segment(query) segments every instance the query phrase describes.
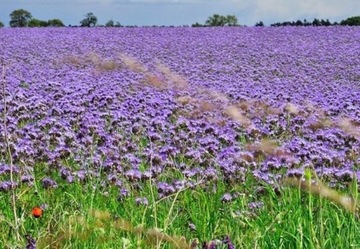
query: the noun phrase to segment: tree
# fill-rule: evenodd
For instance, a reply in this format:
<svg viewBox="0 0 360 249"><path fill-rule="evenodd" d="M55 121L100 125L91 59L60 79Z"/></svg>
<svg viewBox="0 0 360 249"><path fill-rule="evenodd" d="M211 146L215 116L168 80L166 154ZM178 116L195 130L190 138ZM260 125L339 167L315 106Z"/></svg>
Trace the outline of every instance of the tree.
<svg viewBox="0 0 360 249"><path fill-rule="evenodd" d="M27 27L32 17L31 13L23 9L17 9L19 10L14 10L10 15L11 20L10 21L9 23L11 27Z"/></svg>
<svg viewBox="0 0 360 249"><path fill-rule="evenodd" d="M264 23L261 21L257 23L254 25L257 27L264 27Z"/></svg>
<svg viewBox="0 0 360 249"><path fill-rule="evenodd" d="M28 26L29 27L46 27L48 26L48 22L41 20L33 18L29 21Z"/></svg>
<svg viewBox="0 0 360 249"><path fill-rule="evenodd" d="M65 26L63 22L59 19L52 19L47 21L48 25L48 26L53 27L63 27Z"/></svg>
<svg viewBox="0 0 360 249"><path fill-rule="evenodd" d="M202 27L205 26L197 22L196 23L191 25L193 27Z"/></svg>
<svg viewBox="0 0 360 249"><path fill-rule="evenodd" d="M295 22L295 26L304 26L304 23L300 20L298 20Z"/></svg>
<svg viewBox="0 0 360 249"><path fill-rule="evenodd" d="M321 26L331 26L331 22L327 19L326 21L322 19L321 18L320 24L321 22Z"/></svg>
<svg viewBox="0 0 360 249"><path fill-rule="evenodd" d="M90 12L85 15L85 19L83 19L80 23L82 27L88 27L95 26L97 22L97 18L94 14Z"/></svg>
<svg viewBox="0 0 360 249"><path fill-rule="evenodd" d="M237 26L238 24L238 20L236 16L234 15L227 15L226 18L226 23L230 26Z"/></svg>
<svg viewBox="0 0 360 249"><path fill-rule="evenodd" d="M227 23L227 18L224 16L217 14L212 15L214 16L209 17L206 21L206 25L211 26L225 26Z"/></svg>
<svg viewBox="0 0 360 249"><path fill-rule="evenodd" d="M3 27L4 27L4 25L0 20L0 28Z"/></svg>
<svg viewBox="0 0 360 249"><path fill-rule="evenodd" d="M226 26L224 25L233 26L237 26L238 24L238 20L236 16L234 15L229 15L225 16L217 14L214 14L214 15L208 18L205 23L206 26ZM191 25L194 27L198 27L202 26L202 25L198 23Z"/></svg>
<svg viewBox="0 0 360 249"><path fill-rule="evenodd" d="M121 26L120 22L117 21L116 24L113 20L109 20L105 25L107 27L122 27L122 24Z"/></svg>
<svg viewBox="0 0 360 249"><path fill-rule="evenodd" d="M312 23L307 21L307 19L304 19L303 22L303 26L311 26Z"/></svg>
<svg viewBox="0 0 360 249"><path fill-rule="evenodd" d="M313 26L320 26L321 24L320 20L319 20L316 18L315 17L312 23Z"/></svg>
<svg viewBox="0 0 360 249"><path fill-rule="evenodd" d="M360 16L352 16L354 17L350 17L345 20L342 20L340 23L340 25L357 26L360 26Z"/></svg>
<svg viewBox="0 0 360 249"><path fill-rule="evenodd" d="M109 20L105 25L107 27L114 27L114 21L113 20Z"/></svg>

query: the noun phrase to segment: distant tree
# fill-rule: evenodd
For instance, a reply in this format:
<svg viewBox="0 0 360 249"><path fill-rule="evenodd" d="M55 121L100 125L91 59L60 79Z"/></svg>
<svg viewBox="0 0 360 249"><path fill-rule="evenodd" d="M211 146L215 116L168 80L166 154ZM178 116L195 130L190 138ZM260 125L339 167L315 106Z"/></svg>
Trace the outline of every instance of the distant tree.
<svg viewBox="0 0 360 249"><path fill-rule="evenodd" d="M257 27L264 27L265 26L263 22L261 21L257 23L254 25Z"/></svg>
<svg viewBox="0 0 360 249"><path fill-rule="evenodd" d="M14 10L10 15L10 19L11 19L9 23L11 27L27 27L32 17L31 13L23 9L16 9L18 10Z"/></svg>
<svg viewBox="0 0 360 249"><path fill-rule="evenodd" d="M299 20L295 21L289 21L279 22L271 24L271 26L277 27L282 26L327 26L338 25L338 23L337 22L331 23L328 18L327 20L321 19L322 20L315 18L314 19L312 22L310 22L305 19L303 21ZM360 17L359 18L360 20Z"/></svg>
<svg viewBox="0 0 360 249"><path fill-rule="evenodd" d="M270 24L270 26L275 27L279 27L281 25L278 21L277 23Z"/></svg>
<svg viewBox="0 0 360 249"><path fill-rule="evenodd" d="M224 16L217 14L212 15L214 16L208 17L208 18L205 23L206 23L207 26L225 26L227 23L227 18Z"/></svg>
<svg viewBox="0 0 360 249"><path fill-rule="evenodd" d="M316 18L315 17L312 23L313 26L321 26L321 24L320 20L319 20Z"/></svg>
<svg viewBox="0 0 360 249"><path fill-rule="evenodd" d="M360 26L360 16L353 16L341 21L340 24L341 25L356 26Z"/></svg>
<svg viewBox="0 0 360 249"><path fill-rule="evenodd" d="M205 26L197 22L196 23L191 25L193 27L202 27Z"/></svg>
<svg viewBox="0 0 360 249"><path fill-rule="evenodd" d="M63 22L59 19L52 19L47 21L48 25L48 26L53 27L63 27L65 26Z"/></svg>
<svg viewBox="0 0 360 249"><path fill-rule="evenodd" d="M114 26L115 27L122 27L122 24L121 26L120 22L117 21Z"/></svg>
<svg viewBox="0 0 360 249"><path fill-rule="evenodd" d="M329 20L327 19L326 21L322 19L321 20L320 22L321 26L330 26L331 24Z"/></svg>
<svg viewBox="0 0 360 249"><path fill-rule="evenodd" d="M238 20L236 16L234 15L227 15L226 18L226 24L229 26L237 26L238 24Z"/></svg>
<svg viewBox="0 0 360 249"><path fill-rule="evenodd" d="M113 20L109 20L105 25L107 27L121 27L123 26L119 23L121 22L116 21L118 22L114 22Z"/></svg>
<svg viewBox="0 0 360 249"><path fill-rule="evenodd" d="M83 19L80 23L82 27L88 27L95 26L97 22L97 18L94 14L90 12L85 15L85 19Z"/></svg>
<svg viewBox="0 0 360 249"><path fill-rule="evenodd" d="M312 24L312 23L307 21L307 19L304 19L303 22L303 26L311 26Z"/></svg>
<svg viewBox="0 0 360 249"><path fill-rule="evenodd" d="M29 27L46 27L48 26L48 22L41 20L33 18L29 21L28 26Z"/></svg>
<svg viewBox="0 0 360 249"><path fill-rule="evenodd" d="M3 27L4 27L4 25L0 20L0 28Z"/></svg>
<svg viewBox="0 0 360 249"><path fill-rule="evenodd" d="M105 25L107 27L114 27L115 25L113 20L109 20Z"/></svg>
<svg viewBox="0 0 360 249"><path fill-rule="evenodd" d="M303 22L301 20L297 20L295 23L295 26L303 26Z"/></svg>

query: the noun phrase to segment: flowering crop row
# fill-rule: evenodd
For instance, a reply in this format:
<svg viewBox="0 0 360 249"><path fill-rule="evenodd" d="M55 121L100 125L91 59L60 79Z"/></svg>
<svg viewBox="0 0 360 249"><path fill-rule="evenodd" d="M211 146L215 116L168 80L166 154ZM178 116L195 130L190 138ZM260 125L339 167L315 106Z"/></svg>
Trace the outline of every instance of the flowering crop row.
<svg viewBox="0 0 360 249"><path fill-rule="evenodd" d="M84 29L0 29L0 58L6 62L6 94L0 93L7 104L7 126L11 151L19 181L11 183L8 179L10 168L5 141L4 122L0 122L0 190L6 191L21 184L32 184L34 179L32 168L37 163L43 163L44 171L58 171L62 178L70 183L105 174L105 185L116 184L121 196L126 196L130 187L150 178L154 179L160 196L165 196L185 187L194 185L196 181L219 179L230 183L243 181L248 173L270 183L284 175L301 175L305 167L313 166L318 174L332 181L347 181L352 179L354 171L360 179L358 168L360 161L360 29L347 27L304 28L212 28L194 29L190 28ZM161 181L159 176L174 170L180 174L178 178ZM54 179L45 178L42 185L46 188L57 187ZM0 109L3 114L5 102L1 101Z"/></svg>

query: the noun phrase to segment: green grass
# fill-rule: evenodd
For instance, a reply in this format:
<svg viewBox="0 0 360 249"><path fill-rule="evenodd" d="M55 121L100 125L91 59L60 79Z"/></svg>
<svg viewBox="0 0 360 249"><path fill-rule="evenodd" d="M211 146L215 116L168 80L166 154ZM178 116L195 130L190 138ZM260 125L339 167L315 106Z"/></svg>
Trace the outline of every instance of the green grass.
<svg viewBox="0 0 360 249"><path fill-rule="evenodd" d="M23 185L16 189L17 202L16 206L20 225L19 232L23 239L22 241L16 240L13 224L13 210L10 203L11 192L0 194L0 248L24 248L26 234L36 239L41 248L177 248L172 243L161 241L160 236L183 236L188 243L196 239L201 242L208 241L229 235L237 248L360 248L360 223L357 217L331 202L309 194L295 188L281 187L280 193L270 186L258 182L249 175L243 183L227 185L220 180L207 182L207 186L199 185L191 189L185 189L161 200L150 180L140 183L140 190L132 190L130 196L118 201L119 189L115 186L101 187L102 178L94 178L82 183L68 184L55 173L47 173L42 170L43 165L36 165L35 170L35 185L31 187ZM50 174L58 182L58 188L45 190L41 185L41 180L46 174ZM32 207L47 203L44 215L37 219L31 216ZM221 197L227 192L239 194L232 202L221 203ZM137 205L134 199L139 196L148 198L149 205ZM247 205L255 201L263 201L263 206L254 210ZM189 228L190 222L196 226L195 231ZM157 228L159 232L154 232L153 228ZM47 246L53 242L53 247ZM259 192L259 185L263 186Z"/></svg>

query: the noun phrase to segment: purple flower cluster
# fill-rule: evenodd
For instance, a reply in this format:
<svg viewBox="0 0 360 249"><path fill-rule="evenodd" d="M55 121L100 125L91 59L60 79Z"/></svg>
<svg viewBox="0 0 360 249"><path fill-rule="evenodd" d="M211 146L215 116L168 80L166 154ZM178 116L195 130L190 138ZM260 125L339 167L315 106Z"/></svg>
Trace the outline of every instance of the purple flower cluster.
<svg viewBox="0 0 360 249"><path fill-rule="evenodd" d="M32 184L32 173L20 169L25 165L30 168L41 161L45 172L57 171L66 182L83 181L105 174L108 182L119 187L119 199L128 196L130 191L141 182L151 180L155 182L159 197L164 197L186 187L191 187L200 179L212 180L221 179L228 183L244 181L246 173L251 173L260 180L271 182L283 175L301 175L305 167L313 165L319 175L338 181L350 181L353 170L359 177L360 125L360 58L359 29L350 27L304 28L287 27L274 29L269 27L264 29L254 28L194 29L190 28L162 29L123 29L113 30L97 28L91 29L0 29L0 56L6 63L6 91L7 113L7 125L9 145L14 161L13 174L18 175L19 183L9 181L9 169L3 121L0 125L0 191L7 191L23 183ZM49 178L43 178L43 188L56 188L58 183ZM177 171L180 179L159 178ZM223 201L230 201L232 196L224 196ZM3 101L0 102L0 112L4 111ZM274 141L274 145L263 141L267 139ZM146 202L139 198L138 203Z"/></svg>

